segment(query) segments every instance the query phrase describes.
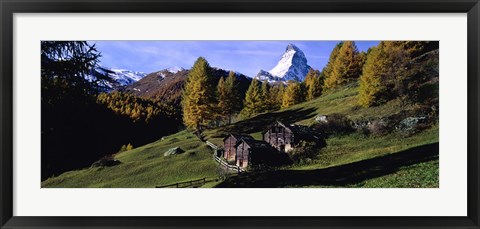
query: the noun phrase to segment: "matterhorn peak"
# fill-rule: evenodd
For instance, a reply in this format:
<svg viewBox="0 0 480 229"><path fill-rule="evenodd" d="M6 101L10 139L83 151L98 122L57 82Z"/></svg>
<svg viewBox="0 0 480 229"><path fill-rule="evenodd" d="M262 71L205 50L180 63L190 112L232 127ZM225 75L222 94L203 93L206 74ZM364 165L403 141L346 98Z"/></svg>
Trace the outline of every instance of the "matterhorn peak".
<svg viewBox="0 0 480 229"><path fill-rule="evenodd" d="M269 71L260 70L260 71L255 78L262 80L275 81L285 81L294 80L299 82L303 81L311 67L307 64L307 60L304 53L298 47L293 44L288 44L285 50L276 66Z"/></svg>
<svg viewBox="0 0 480 229"><path fill-rule="evenodd" d="M290 51L291 50L297 51L300 50L298 47L293 44L292 45L291 43L287 45L286 52Z"/></svg>

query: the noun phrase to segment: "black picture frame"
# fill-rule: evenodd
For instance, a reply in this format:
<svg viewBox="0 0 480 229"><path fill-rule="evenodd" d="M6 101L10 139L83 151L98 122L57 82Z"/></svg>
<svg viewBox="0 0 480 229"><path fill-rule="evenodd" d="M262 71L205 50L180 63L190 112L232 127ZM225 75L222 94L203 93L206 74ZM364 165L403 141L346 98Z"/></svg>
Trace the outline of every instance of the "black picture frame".
<svg viewBox="0 0 480 229"><path fill-rule="evenodd" d="M0 139L1 151L0 158L1 168L0 185L1 189L0 228L170 228L279 228L311 228L315 227L334 228L462 228L479 228L479 146L479 99L480 95L479 72L479 24L480 5L478 0L340 0L336 1L326 0L229 0L145 0L139 1L127 0L0 0L1 20L0 65L1 73L0 80L1 120ZM183 13L287 13L310 13L314 12L341 13L468 13L468 149L468 217L462 217L21 217L13 216L13 124L13 26L14 13L82 13L150 13L154 12Z"/></svg>

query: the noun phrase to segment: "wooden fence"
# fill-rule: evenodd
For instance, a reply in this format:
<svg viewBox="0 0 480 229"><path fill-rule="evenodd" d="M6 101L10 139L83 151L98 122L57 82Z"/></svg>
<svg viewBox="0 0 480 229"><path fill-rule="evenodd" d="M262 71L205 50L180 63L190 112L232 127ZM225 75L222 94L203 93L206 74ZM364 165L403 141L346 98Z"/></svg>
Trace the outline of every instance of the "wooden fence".
<svg viewBox="0 0 480 229"><path fill-rule="evenodd" d="M188 187L196 188L202 186L207 182L206 178L202 178L200 179L187 181L185 182L180 182L173 184L166 185L160 186L156 186L156 188L166 188L170 187L175 188L190 188Z"/></svg>
<svg viewBox="0 0 480 229"><path fill-rule="evenodd" d="M219 147L213 143L208 141L205 141L205 142L207 145L208 146L211 148L212 148L214 155L221 156L223 149L222 147Z"/></svg>
<svg viewBox="0 0 480 229"><path fill-rule="evenodd" d="M217 146L213 143L208 141L206 141L206 144L212 148L212 149L217 150L221 149L222 148Z"/></svg>
<svg viewBox="0 0 480 229"><path fill-rule="evenodd" d="M240 167L235 165L231 165L217 156L218 151L223 150L223 148L219 147L213 143L208 141L206 141L206 144L213 149L213 154L214 160L229 171L238 173L243 172L245 172L245 170Z"/></svg>
<svg viewBox="0 0 480 229"><path fill-rule="evenodd" d="M227 162L223 160L219 157L215 155L214 156L214 160L229 171L238 173L242 172L246 172L240 167L235 165L231 165L227 163Z"/></svg>
<svg viewBox="0 0 480 229"><path fill-rule="evenodd" d="M235 165L231 165L217 156L218 152L219 151L224 149L220 147L219 147L213 143L208 141L206 141L206 144L213 149L213 154L214 160L229 171L238 173L243 172L245 172L245 170L240 167Z"/></svg>
<svg viewBox="0 0 480 229"><path fill-rule="evenodd" d="M224 150L220 147L219 147L211 142L207 141L205 141L206 144L213 149L213 157L216 162L221 166L222 166L228 170L228 171L236 173L245 172L245 170L240 167L235 165L231 165L217 156L218 151ZM172 184L159 186L156 186L156 188L166 188L170 187L175 188L187 188L191 187L194 188L202 186L206 183L214 181L216 181L219 179L207 180L207 178L202 178L200 179L192 180L184 182L180 182Z"/></svg>

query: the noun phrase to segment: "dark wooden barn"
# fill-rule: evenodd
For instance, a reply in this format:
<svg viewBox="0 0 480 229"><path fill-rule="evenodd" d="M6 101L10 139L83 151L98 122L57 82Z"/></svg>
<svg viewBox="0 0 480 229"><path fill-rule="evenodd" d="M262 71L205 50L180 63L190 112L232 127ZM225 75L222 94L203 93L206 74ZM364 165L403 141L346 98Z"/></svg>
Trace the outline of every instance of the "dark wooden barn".
<svg viewBox="0 0 480 229"><path fill-rule="evenodd" d="M263 140L281 152L287 152L293 149L300 141L304 141L315 142L319 144L318 146L321 147L325 146L325 142L323 138L317 133L316 133L306 126L296 125L286 125L278 121L277 121L262 133L263 135Z"/></svg>
<svg viewBox="0 0 480 229"><path fill-rule="evenodd" d="M272 161L276 160L275 156L279 154L276 149L269 145L267 142L253 139L254 138L243 138L236 146L236 165L242 168L245 168L252 165L267 164Z"/></svg>
<svg viewBox="0 0 480 229"><path fill-rule="evenodd" d="M243 139L253 139L252 137L248 135L235 134L231 134L229 135L223 139L224 147L224 152L223 156L227 161L228 162L232 163L236 161L236 145Z"/></svg>

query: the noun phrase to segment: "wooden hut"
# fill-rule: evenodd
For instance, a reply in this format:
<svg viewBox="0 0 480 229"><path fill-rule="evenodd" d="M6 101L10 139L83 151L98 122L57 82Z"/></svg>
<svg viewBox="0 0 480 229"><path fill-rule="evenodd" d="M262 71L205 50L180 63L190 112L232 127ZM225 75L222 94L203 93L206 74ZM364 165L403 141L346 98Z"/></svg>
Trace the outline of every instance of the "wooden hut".
<svg viewBox="0 0 480 229"><path fill-rule="evenodd" d="M318 143L325 144L323 139L320 135L315 133L309 128L305 126L297 125L286 125L278 121L276 121L267 129L263 132L263 140L281 152L287 152L291 150L301 141L313 141ZM320 145L319 147L324 147Z"/></svg>
<svg viewBox="0 0 480 229"><path fill-rule="evenodd" d="M231 134L229 135L223 139L224 145L223 150L224 148L224 152L223 156L227 161L232 163L236 161L236 145L243 139L253 139L252 137L248 135L235 134Z"/></svg>
<svg viewBox="0 0 480 229"><path fill-rule="evenodd" d="M243 138L236 146L236 165L242 168L246 168L251 165L266 164L275 159L275 155L278 154L275 148L274 148L264 141L256 140L252 138Z"/></svg>

